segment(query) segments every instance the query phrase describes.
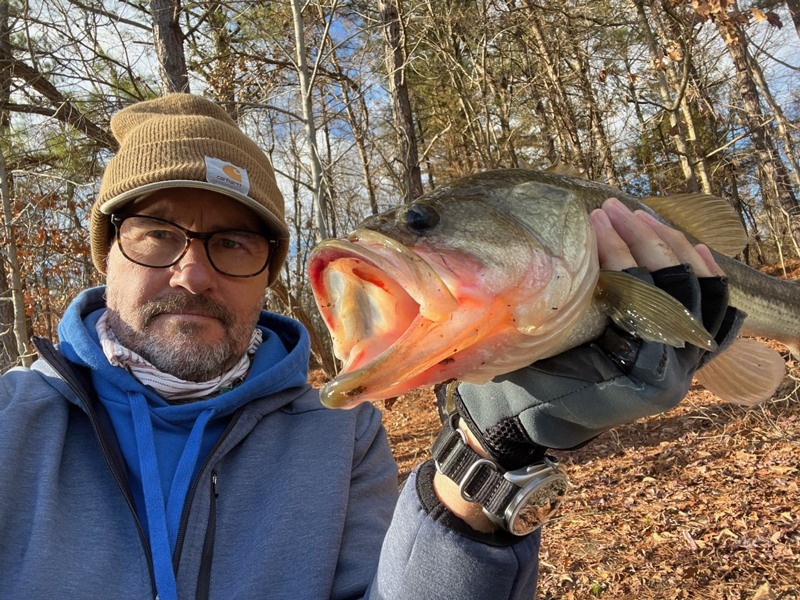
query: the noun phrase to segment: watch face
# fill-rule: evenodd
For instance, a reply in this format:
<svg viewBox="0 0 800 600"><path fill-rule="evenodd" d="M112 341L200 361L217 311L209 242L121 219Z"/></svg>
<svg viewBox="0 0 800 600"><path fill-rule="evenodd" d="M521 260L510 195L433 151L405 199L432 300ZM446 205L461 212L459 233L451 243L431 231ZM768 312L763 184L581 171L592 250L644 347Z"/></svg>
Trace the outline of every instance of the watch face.
<svg viewBox="0 0 800 600"><path fill-rule="evenodd" d="M559 473L549 477L544 481L540 481L528 490L523 490L522 495L517 504L508 507L511 512L507 519L509 531L516 535L525 535L533 531L549 519L558 509L567 490L568 484L566 476Z"/></svg>

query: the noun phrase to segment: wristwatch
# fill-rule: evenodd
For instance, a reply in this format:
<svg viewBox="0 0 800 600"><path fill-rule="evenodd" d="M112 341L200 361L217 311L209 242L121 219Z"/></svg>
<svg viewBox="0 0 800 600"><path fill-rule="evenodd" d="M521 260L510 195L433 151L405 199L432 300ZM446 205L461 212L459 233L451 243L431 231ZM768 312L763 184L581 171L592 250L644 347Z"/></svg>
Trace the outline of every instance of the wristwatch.
<svg viewBox="0 0 800 600"><path fill-rule="evenodd" d="M452 413L432 446L432 454L437 470L457 484L463 499L479 504L488 518L497 525L515 535L522 536L533 532L557 512L568 487L568 478L565 470L554 458L546 456L540 461L526 467L510 471L503 470L495 461L482 457L467 444L466 435L456 424L457 413Z"/></svg>

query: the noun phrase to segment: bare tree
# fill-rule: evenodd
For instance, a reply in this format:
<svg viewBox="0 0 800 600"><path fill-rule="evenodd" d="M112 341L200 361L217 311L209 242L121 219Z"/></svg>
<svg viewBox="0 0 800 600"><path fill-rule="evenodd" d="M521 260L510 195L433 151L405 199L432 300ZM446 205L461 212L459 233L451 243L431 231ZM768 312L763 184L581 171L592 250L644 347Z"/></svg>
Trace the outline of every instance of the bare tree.
<svg viewBox="0 0 800 600"><path fill-rule="evenodd" d="M184 53L183 38L179 22L179 17L181 8L179 0L151 0L151 4L153 27L153 41L158 61L163 93L184 92L190 92L187 67Z"/></svg>
<svg viewBox="0 0 800 600"><path fill-rule="evenodd" d="M314 73L309 71L306 55L307 52L301 6L299 0L292 0L292 8L295 36L296 66L300 87L300 92L310 161L311 165L312 187L315 201L316 212L317 240L328 238L328 229L325 206L325 193L322 167L317 142L317 135L313 109L312 90L314 83Z"/></svg>
<svg viewBox="0 0 800 600"><path fill-rule="evenodd" d="M729 52L736 71L736 79L743 106L743 116L748 125L749 132L763 176L762 187L767 204L772 210L771 217L774 226L780 231L788 232L792 239L796 254L800 258L800 249L797 244L800 239L800 206L792 188L787 170L777 150L761 105L761 101L752 71L753 61L749 53L747 37L740 23L747 20L747 16L735 11L731 13L721 10L709 14L714 21ZM784 219L774 211L783 211Z"/></svg>
<svg viewBox="0 0 800 600"><path fill-rule="evenodd" d="M23 366L30 366L33 361L33 356L29 349L30 341L27 330L26 311L22 286L23 279L20 268L15 230L13 220L10 192L4 157L0 152L0 200L2 204L6 241L5 258L9 268L11 283L11 295L14 312L14 325L13 329L16 342L18 355L21 359Z"/></svg>
<svg viewBox="0 0 800 600"><path fill-rule="evenodd" d="M699 185L690 159L692 155L690 147L682 130L680 116L678 111L680 104L680 97L676 103L665 72L663 50L661 50L651 27L643 0L634 0L640 27L645 39L651 58L651 62L655 70L658 83L658 90L660 94L664 110L668 115L671 127L671 131L687 185L689 191L699 191Z"/></svg>
<svg viewBox="0 0 800 600"><path fill-rule="evenodd" d="M403 171L404 193L407 203L423 194L423 190L414 122L409 95L406 74L407 57L406 42L399 0L378 0L378 6L380 12L386 50L386 66L389 78L396 132L397 132L401 167Z"/></svg>

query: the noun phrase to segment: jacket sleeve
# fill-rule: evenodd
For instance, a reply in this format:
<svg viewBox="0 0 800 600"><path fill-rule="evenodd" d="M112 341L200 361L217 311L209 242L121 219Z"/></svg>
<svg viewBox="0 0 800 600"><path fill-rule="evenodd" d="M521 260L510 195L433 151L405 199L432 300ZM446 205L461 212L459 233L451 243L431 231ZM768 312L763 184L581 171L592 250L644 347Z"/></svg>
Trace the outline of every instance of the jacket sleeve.
<svg viewBox="0 0 800 600"><path fill-rule="evenodd" d="M403 488L381 551L377 573L367 596L372 599L390 600L451 599L466 600L491 598L495 600L513 599L530 600L536 593L540 531L521 538L504 532L488 535L479 534L470 528L439 502L431 486L435 469L431 460L419 466L411 475Z"/></svg>

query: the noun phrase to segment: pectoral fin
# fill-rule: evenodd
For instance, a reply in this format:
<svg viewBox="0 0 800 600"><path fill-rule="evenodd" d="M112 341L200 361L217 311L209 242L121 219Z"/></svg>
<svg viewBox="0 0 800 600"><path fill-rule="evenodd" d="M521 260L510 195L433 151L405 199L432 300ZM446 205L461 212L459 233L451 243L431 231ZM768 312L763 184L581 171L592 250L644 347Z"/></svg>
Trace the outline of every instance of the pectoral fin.
<svg viewBox="0 0 800 600"><path fill-rule="evenodd" d="M771 398L783 379L786 369L785 362L778 352L752 339L738 338L727 349L708 363L695 374L697 380L707 389L725 401L736 404L752 406Z"/></svg>
<svg viewBox="0 0 800 600"><path fill-rule="evenodd" d="M723 198L702 194L677 194L666 196L651 196L641 201L676 226L717 251L731 257L742 251L748 242L746 231L737 212Z"/></svg>
<svg viewBox="0 0 800 600"><path fill-rule="evenodd" d="M667 293L626 273L615 271L601 270L596 291L596 298L600 304L601 311L607 315L622 329L646 341L664 343L681 349L687 342L709 350L715 350L717 345L710 333L703 327L702 323L679 302Z"/></svg>

